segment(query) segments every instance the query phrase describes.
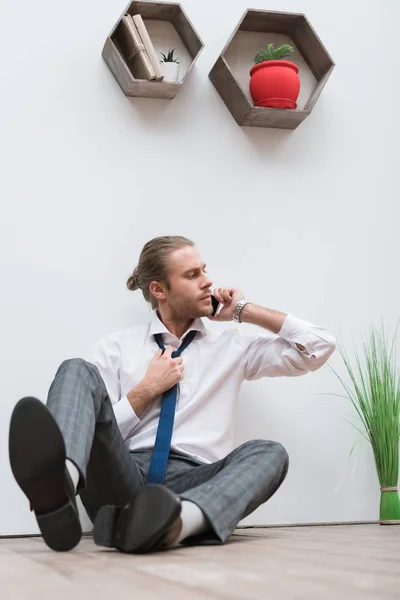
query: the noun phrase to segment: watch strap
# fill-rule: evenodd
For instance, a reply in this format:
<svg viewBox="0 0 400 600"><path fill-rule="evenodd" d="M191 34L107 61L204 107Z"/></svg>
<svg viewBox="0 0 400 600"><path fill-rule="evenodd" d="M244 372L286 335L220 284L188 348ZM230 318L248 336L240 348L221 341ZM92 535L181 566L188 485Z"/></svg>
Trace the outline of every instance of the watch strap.
<svg viewBox="0 0 400 600"><path fill-rule="evenodd" d="M232 317L233 321L240 323L241 323L240 318L240 314L242 310L247 304L251 302L251 301L244 298L243 298L236 303L233 313Z"/></svg>

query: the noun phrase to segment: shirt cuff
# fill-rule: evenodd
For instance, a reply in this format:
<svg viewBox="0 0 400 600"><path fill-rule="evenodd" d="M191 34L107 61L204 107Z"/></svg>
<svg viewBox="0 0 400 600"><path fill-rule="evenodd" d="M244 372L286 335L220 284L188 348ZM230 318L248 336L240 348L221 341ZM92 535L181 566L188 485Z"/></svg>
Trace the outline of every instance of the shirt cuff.
<svg viewBox="0 0 400 600"><path fill-rule="evenodd" d="M288 313L278 335L288 342L300 352L312 356L312 353L309 348L310 344L310 329L314 326L307 321L298 318ZM297 346L297 344L304 346L305 350L300 350Z"/></svg>
<svg viewBox="0 0 400 600"><path fill-rule="evenodd" d="M115 404L113 406L114 413L121 433L124 440L127 439L137 425L140 421L139 417L135 413L127 397L125 396Z"/></svg>

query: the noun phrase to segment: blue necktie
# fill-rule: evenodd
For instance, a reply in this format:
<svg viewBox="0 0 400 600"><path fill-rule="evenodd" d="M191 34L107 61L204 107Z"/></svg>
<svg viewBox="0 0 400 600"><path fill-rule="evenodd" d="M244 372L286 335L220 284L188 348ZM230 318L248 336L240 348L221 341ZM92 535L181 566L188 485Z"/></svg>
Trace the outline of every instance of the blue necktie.
<svg viewBox="0 0 400 600"><path fill-rule="evenodd" d="M159 420L155 444L150 465L147 479L147 483L158 484L163 483L169 455L173 429L177 398L178 384L175 384L173 387L166 391L163 395ZM193 340L197 332L193 330L186 335L180 347L172 353L172 358L178 357ZM158 345L164 352L165 348L161 334L155 334L155 338Z"/></svg>

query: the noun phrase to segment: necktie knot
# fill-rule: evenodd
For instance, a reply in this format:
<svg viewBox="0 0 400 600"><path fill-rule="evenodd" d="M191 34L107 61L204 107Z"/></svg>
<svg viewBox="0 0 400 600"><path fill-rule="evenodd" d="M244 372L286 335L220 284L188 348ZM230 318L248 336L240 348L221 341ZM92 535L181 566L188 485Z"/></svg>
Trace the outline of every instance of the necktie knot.
<svg viewBox="0 0 400 600"><path fill-rule="evenodd" d="M198 331L192 330L185 337L182 343L178 349L173 351L172 358L179 357L186 348L193 340L197 332ZM155 339L159 347L164 351L166 349L162 338L162 334L155 334Z"/></svg>

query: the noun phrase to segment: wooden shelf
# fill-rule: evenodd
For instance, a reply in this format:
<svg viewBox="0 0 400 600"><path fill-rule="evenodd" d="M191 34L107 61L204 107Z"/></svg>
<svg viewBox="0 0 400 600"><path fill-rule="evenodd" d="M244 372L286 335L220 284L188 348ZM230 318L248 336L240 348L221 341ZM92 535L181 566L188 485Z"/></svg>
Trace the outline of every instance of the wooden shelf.
<svg viewBox="0 0 400 600"><path fill-rule="evenodd" d="M334 62L304 14L248 9L235 29L209 75L214 86L236 121L241 126L246 126L294 129L310 114L324 87L334 67ZM301 89L297 110L262 108L253 106L249 90L250 70L254 63L252 61L257 51L268 43L280 44L288 43L294 46L296 52L288 59L298 64L301 83Z"/></svg>
<svg viewBox="0 0 400 600"><path fill-rule="evenodd" d="M107 38L103 48L102 55L105 61L124 93L129 96L165 99L173 99L185 81L204 46L202 41L180 4L176 3L157 2L145 0L131 2L123 12ZM171 44L181 44L181 53L185 53L185 72L180 82L152 81L140 79L135 79L119 49L116 33L122 17L126 13L133 15L140 14L144 20L153 42L153 31L157 34L157 25L165 26L166 22L169 23Z"/></svg>

